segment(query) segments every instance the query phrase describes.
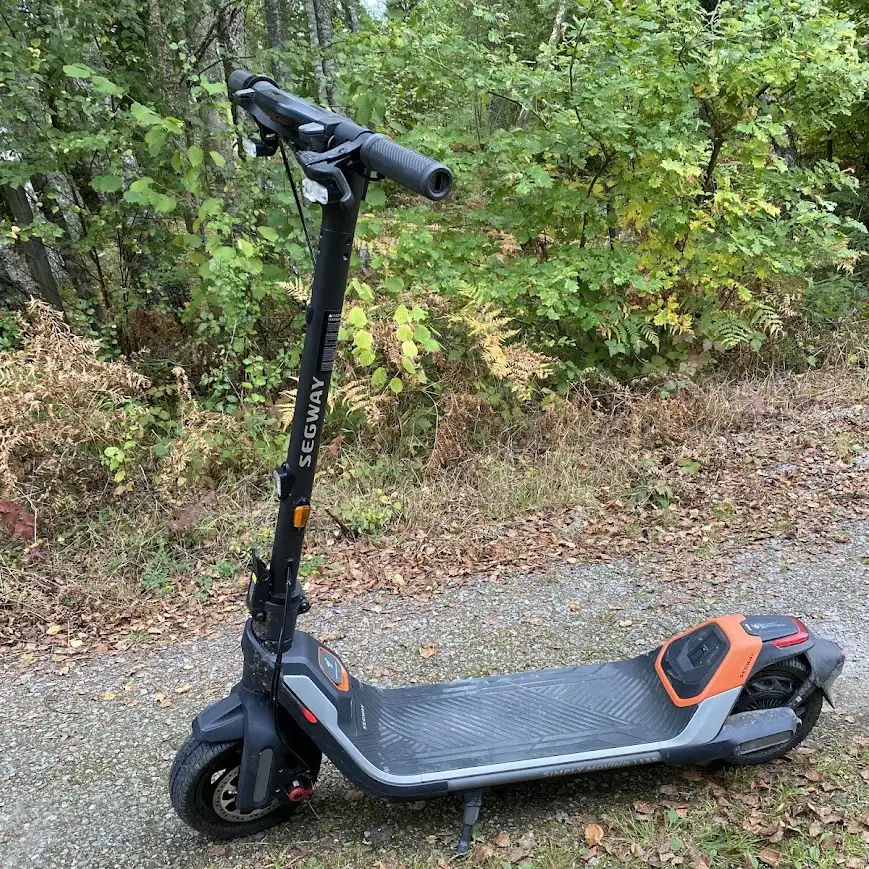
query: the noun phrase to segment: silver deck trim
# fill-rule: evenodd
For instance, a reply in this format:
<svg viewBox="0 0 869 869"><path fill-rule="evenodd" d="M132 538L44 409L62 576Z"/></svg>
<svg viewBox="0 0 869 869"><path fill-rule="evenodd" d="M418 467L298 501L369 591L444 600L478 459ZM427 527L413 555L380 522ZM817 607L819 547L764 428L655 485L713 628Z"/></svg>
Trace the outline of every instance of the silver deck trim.
<svg viewBox="0 0 869 869"><path fill-rule="evenodd" d="M476 785L488 786L527 779L563 775L595 769L615 768L654 762L661 759L661 752L669 749L710 742L718 735L742 688L735 688L702 701L684 730L672 739L626 747L611 748L543 758L534 758L423 774L395 775L382 770L369 761L338 726L336 708L329 699L307 675L284 675L284 684L315 716L352 758L357 766L369 776L384 784L403 787L435 782L446 782L449 790L463 790Z"/></svg>

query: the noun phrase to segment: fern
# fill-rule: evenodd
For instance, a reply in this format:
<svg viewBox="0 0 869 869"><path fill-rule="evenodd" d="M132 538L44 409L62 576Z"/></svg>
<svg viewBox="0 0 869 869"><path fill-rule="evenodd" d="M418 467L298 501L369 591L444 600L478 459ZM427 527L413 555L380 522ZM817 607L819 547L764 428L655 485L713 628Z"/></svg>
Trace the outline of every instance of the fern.
<svg viewBox="0 0 869 869"><path fill-rule="evenodd" d="M759 305L752 315L751 323L755 330L766 334L772 336L782 331L783 327L783 323L779 313L767 306L763 305Z"/></svg>
<svg viewBox="0 0 869 869"><path fill-rule="evenodd" d="M709 332L710 338L727 350L731 349L743 343L747 343L752 338L754 331L748 323L738 314L731 312L720 312L711 325Z"/></svg>

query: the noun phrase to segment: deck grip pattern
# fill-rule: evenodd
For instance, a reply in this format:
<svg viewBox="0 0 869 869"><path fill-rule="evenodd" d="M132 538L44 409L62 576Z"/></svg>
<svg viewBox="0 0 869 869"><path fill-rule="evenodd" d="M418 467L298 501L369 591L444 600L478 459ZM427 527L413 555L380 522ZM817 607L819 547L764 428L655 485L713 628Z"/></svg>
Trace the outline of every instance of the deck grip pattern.
<svg viewBox="0 0 869 869"><path fill-rule="evenodd" d="M540 759L578 752L621 747L670 739L679 734L692 718L696 707L679 708L670 700L654 668L654 652L624 661L403 688L382 689L353 680L354 714L346 732L361 752L380 769L395 774L430 773L530 758Z"/></svg>

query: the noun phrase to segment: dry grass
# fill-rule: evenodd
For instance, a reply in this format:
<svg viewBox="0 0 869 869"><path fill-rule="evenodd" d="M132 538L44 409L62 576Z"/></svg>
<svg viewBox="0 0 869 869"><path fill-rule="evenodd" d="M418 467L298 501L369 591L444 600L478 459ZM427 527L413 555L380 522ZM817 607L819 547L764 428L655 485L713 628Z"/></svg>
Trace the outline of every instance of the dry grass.
<svg viewBox="0 0 869 869"><path fill-rule="evenodd" d="M501 521L523 513L628 499L644 483L659 477L678 487L688 479L680 464L695 461L704 466L733 459L732 435L756 432L759 437L787 429L789 439L833 437L843 428L843 414L869 400L869 376L861 369L842 367L814 371L801 376L769 376L750 380L692 383L672 397L662 398L660 393L620 389L601 395L585 394L506 425L472 398L451 402L451 410L441 422L432 456L422 468L350 448L337 462L325 459L318 501L333 504L355 491L363 495L375 489L395 491L404 506L403 523L410 529L431 530L440 526L445 512L458 503L466 520Z"/></svg>
<svg viewBox="0 0 869 869"><path fill-rule="evenodd" d="M25 348L0 355L0 494L22 497L32 507L82 491L78 481L92 476L94 467L99 468L102 447L124 441L127 430L135 423L123 410L125 403L148 387L148 381L123 363L100 361L98 343L71 333L60 314L41 301L32 300L21 319Z"/></svg>
<svg viewBox="0 0 869 869"><path fill-rule="evenodd" d="M804 375L691 385L671 397L620 389L605 395L583 395L505 426L490 413L470 414L444 440L439 469L349 447L323 456L315 505L337 511L377 506L384 493L401 508L385 513L379 541L343 539L325 509L315 510L308 550L327 572L318 580L319 592L331 599L375 587L391 588L385 574L396 570L411 591L417 576L428 585L432 558L451 561L451 576L503 567L534 568L524 558L525 521L550 532L556 547L540 559L559 557L573 507L582 507L594 520L577 541L587 548L572 554L587 557L629 552L628 537L633 534L647 548L659 537L669 546L684 543L699 550L727 537L788 530L806 518L831 517L858 497L863 482L850 471L853 454L869 449L869 421L863 407L869 395L869 382L861 370L837 367ZM5 612L0 633L6 642L37 641L53 623L68 626L63 637L143 632L155 620L205 619L222 610L239 606L248 549L269 550L274 511L265 474L220 485L214 493L194 492L175 509L156 496L139 493L50 524L37 524L37 545L6 543L0 550L0 594ZM794 501L786 481L758 483L758 469L803 460L810 497ZM494 539L500 549L483 551Z"/></svg>

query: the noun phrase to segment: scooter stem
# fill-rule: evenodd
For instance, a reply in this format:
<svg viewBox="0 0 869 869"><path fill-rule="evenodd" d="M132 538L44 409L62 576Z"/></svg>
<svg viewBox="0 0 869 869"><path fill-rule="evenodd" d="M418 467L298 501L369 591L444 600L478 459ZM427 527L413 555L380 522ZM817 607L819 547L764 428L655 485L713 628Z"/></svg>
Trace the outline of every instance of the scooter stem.
<svg viewBox="0 0 869 869"><path fill-rule="evenodd" d="M324 205L311 297L306 316L306 331L287 460L276 472L280 502L270 562L272 603L284 601L289 583L291 590L297 579L305 531L305 522L299 522L297 508L308 506L312 492L321 436L326 412L358 212L365 185L365 177L352 169L345 172L353 195L353 203L347 208L336 202ZM288 608L270 607L271 615L265 623L254 623L257 635L272 641L279 635L274 620L286 616L283 648L290 649L295 616Z"/></svg>

